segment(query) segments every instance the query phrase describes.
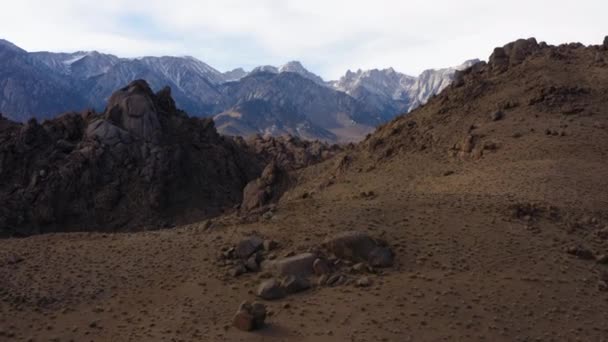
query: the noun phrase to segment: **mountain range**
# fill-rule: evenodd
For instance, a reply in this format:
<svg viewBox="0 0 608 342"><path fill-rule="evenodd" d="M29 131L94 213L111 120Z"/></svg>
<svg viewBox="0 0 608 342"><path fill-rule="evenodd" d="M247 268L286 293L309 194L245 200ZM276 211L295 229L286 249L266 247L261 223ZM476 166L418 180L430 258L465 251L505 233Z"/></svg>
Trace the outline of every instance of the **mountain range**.
<svg viewBox="0 0 608 342"><path fill-rule="evenodd" d="M31 118L48 119L61 113L91 108L97 111L103 110L110 95L116 90L137 79L145 79L155 91L168 85L178 106L193 116L214 118L219 131L224 134L246 136L261 134L279 135L286 134L332 142L358 141L376 127L401 113L408 112L422 104L449 85L456 71L472 66L477 60L468 61L459 67L424 71L418 78L403 74L391 69L349 71L337 81L325 81L319 76L309 71L299 62L293 61L281 66L260 66L248 72L241 68L223 73L193 57L157 57L123 58L94 51L81 51L72 53L28 52L5 40L0 40L0 112L10 119L24 122Z"/></svg>

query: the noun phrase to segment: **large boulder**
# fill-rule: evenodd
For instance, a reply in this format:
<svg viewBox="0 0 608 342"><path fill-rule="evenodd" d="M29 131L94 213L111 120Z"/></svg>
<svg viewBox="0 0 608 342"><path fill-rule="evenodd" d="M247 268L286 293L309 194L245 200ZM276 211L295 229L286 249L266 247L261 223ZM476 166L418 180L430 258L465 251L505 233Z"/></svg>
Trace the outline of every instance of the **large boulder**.
<svg viewBox="0 0 608 342"><path fill-rule="evenodd" d="M280 276L287 276L292 275L301 277L305 277L314 274L313 265L317 257L315 254L309 253L305 253L281 259L262 262L262 270L274 273Z"/></svg>
<svg viewBox="0 0 608 342"><path fill-rule="evenodd" d="M253 254L258 251L262 249L263 247L264 240L257 236L251 236L241 240L237 245L235 251L236 256L242 259L247 259Z"/></svg>
<svg viewBox="0 0 608 342"><path fill-rule="evenodd" d="M281 284L278 280L273 278L274 279L269 279L261 283L257 288L256 295L261 298L267 300L273 300L280 299L286 296L286 291L281 285Z"/></svg>
<svg viewBox="0 0 608 342"><path fill-rule="evenodd" d="M261 176L257 179L248 183L243 192L243 199L241 207L245 212L263 207L272 202L273 198L277 198L281 194L280 183L283 179L285 175L283 171L278 167L277 163L273 161L267 165L263 171Z"/></svg>
<svg viewBox="0 0 608 342"><path fill-rule="evenodd" d="M388 267L392 265L394 256L391 249L380 244L366 233L358 231L346 231L338 234L324 241L323 246L336 256L345 259L355 261L361 261L366 262L375 267Z"/></svg>

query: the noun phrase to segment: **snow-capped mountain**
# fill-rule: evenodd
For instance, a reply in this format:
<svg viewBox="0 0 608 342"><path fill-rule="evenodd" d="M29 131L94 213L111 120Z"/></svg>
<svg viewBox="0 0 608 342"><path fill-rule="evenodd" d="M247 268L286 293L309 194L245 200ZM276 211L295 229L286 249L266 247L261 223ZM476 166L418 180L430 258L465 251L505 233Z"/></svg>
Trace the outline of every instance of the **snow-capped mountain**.
<svg viewBox="0 0 608 342"><path fill-rule="evenodd" d="M81 51L73 53L61 53L39 52L29 54L43 64L61 74L70 76L81 79L93 77L106 73L110 68L118 63L120 59L113 55L100 53L96 51Z"/></svg>
<svg viewBox="0 0 608 342"><path fill-rule="evenodd" d="M242 68L237 68L230 71L224 72L223 75L224 80L227 82L237 81L244 77L249 73Z"/></svg>
<svg viewBox="0 0 608 342"><path fill-rule="evenodd" d="M325 81L319 76L309 71L298 61L291 61L279 68L279 72L283 73L288 72L296 73L321 85L326 85Z"/></svg>
<svg viewBox="0 0 608 342"><path fill-rule="evenodd" d="M0 40L0 112L12 119L24 121L31 117L46 118L67 111L88 108L103 110L110 94L137 79L145 79L155 91L169 85L178 106L193 116L214 116L219 130L226 134L249 135L259 133L281 134L288 133L310 139L320 139L330 141L354 141L361 138L376 126L420 105L450 84L456 71L471 65L477 61L470 61L458 67L426 71L417 77L408 76L393 69L348 71L340 80L326 82L319 76L309 71L299 61L291 61L279 67L269 65L257 67L249 73L240 68L223 73L193 57L157 57L123 58L94 51L81 51L72 53L28 52L7 41Z"/></svg>
<svg viewBox="0 0 608 342"><path fill-rule="evenodd" d="M298 74L303 77L313 81L319 85L328 86L329 84L324 81L321 77L311 72L304 67L301 62L297 61L291 61L279 67L269 65L259 66L253 69L249 74L254 74L262 72L265 73L271 73L276 74L289 72Z"/></svg>
<svg viewBox="0 0 608 342"><path fill-rule="evenodd" d="M417 77L412 76L397 72L392 68L379 70L375 69L355 72L349 71L338 81L330 82L331 86L356 98L372 102L385 107L389 111L399 107L404 112L408 112L427 102L429 98L445 89L452 81L456 71L465 69L480 61L476 60L470 60L456 67L441 69L432 69L424 71Z"/></svg>

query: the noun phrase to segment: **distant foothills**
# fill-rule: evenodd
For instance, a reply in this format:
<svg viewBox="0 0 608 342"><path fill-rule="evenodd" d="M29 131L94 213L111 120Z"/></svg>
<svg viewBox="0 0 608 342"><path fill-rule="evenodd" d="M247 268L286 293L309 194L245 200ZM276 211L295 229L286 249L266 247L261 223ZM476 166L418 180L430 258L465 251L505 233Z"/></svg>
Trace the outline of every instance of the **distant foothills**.
<svg viewBox="0 0 608 342"><path fill-rule="evenodd" d="M103 110L110 95L115 91L138 79L145 79L155 91L169 85L178 106L192 116L213 117L219 132L229 135L251 136L256 134L269 135L291 134L305 139L332 142L358 141L377 126L424 103L451 83L456 71L469 67L479 61L472 60L451 68L426 70L416 78L391 69L349 71L337 81L326 81L306 69L300 62L292 61L280 67L261 66L249 72L240 68L223 73L193 57L157 57L123 58L95 51L67 53L28 52L5 40L0 40L0 113L12 120L24 122L32 118L40 120L51 118L62 113L87 109Z"/></svg>

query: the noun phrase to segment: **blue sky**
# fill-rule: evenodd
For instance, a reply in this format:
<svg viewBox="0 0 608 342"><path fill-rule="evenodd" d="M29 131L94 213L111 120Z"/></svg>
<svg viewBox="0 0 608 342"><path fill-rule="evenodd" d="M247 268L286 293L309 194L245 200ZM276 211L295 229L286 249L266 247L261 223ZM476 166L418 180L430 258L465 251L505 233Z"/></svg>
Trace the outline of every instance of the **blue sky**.
<svg viewBox="0 0 608 342"><path fill-rule="evenodd" d="M561 0L516 0L496 2L485 0L376 0L372 1L342 0L213 0L149 0L145 2L118 0L93 1L89 0L21 0L3 4L0 14L0 36L30 51L46 50L55 51L97 50L127 57L150 55L192 55L222 71L238 67L249 69L262 64L280 65L290 60L301 60L306 67L327 79L336 79L347 70L393 67L397 70L414 75L425 69L452 66L472 58L486 59L494 47L521 37L535 37L553 44L575 41L598 45L608 33L608 1L592 0L565 1Z"/></svg>

